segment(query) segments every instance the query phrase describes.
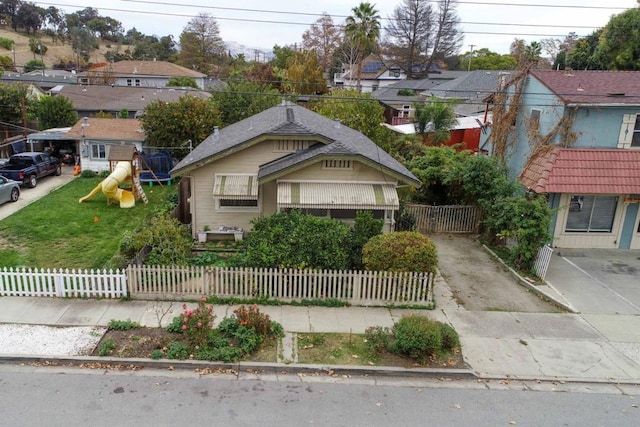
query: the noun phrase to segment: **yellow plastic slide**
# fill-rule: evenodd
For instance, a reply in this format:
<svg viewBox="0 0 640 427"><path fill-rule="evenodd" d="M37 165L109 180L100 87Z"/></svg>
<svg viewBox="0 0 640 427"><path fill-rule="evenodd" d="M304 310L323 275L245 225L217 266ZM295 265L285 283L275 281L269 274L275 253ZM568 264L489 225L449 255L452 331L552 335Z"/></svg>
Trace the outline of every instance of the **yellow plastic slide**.
<svg viewBox="0 0 640 427"><path fill-rule="evenodd" d="M121 208L130 208L135 206L135 197L132 192L119 188L120 183L124 182L131 174L131 162L122 161L117 163L112 173L107 177L86 196L80 199L79 202L81 203L91 198L101 190L107 198L119 202Z"/></svg>

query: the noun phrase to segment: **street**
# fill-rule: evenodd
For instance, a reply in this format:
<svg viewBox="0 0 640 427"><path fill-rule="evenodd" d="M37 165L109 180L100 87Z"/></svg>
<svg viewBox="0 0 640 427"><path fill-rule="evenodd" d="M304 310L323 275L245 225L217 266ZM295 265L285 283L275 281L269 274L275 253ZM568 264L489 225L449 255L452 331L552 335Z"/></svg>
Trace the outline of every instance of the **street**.
<svg viewBox="0 0 640 427"><path fill-rule="evenodd" d="M0 365L0 411L3 425L20 426L68 426L72 425L117 426L201 425L252 426L312 425L317 426L408 426L412 425L463 426L594 426L639 425L640 412L636 398L640 391L634 386L603 384L585 384L567 385L561 382L525 385L515 381L481 382L431 379L312 376L243 374L238 377L230 374L215 374L201 375L192 371L144 369L140 371Z"/></svg>

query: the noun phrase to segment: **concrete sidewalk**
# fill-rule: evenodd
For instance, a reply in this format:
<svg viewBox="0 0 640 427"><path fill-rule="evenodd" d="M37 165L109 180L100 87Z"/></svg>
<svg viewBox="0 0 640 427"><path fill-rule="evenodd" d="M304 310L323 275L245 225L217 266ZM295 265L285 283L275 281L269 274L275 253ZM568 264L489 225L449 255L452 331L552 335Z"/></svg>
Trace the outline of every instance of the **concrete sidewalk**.
<svg viewBox="0 0 640 427"><path fill-rule="evenodd" d="M459 308L440 281L435 291L439 308L432 311L358 307L327 308L323 307L261 306L261 310L280 323L287 332L343 332L362 333L369 326L392 326L401 316L416 312L438 320L451 323L460 335L463 355L470 368L481 378L502 378L602 382L640 383L640 319L623 316L607 316L591 317L589 322L574 314L511 313L503 312L473 312ZM0 323L52 325L61 326L106 326L111 319L136 321L146 326L158 327L160 317L164 312L163 326L182 310L182 303L139 301L4 297L0 299ZM232 314L235 307L219 305L213 307L218 321ZM11 353L10 349L0 347L0 353Z"/></svg>

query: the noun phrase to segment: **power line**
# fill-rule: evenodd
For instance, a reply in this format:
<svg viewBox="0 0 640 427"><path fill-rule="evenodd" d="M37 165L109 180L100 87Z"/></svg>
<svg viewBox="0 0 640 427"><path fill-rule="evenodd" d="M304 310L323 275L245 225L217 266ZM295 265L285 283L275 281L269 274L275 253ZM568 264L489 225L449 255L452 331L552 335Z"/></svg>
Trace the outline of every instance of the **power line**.
<svg viewBox="0 0 640 427"><path fill-rule="evenodd" d="M171 3L137 0L122 0L134 3L145 3L172 6L185 6L198 7L204 9L220 9L247 12L282 14L314 16L324 16L320 14L253 9L206 6L186 5ZM598 29L594 26L572 25L534 24L487 22L469 22L461 21L460 25L475 25L548 28L587 29ZM244 22L268 24L292 25L309 27L315 23L245 18L236 18L215 16L214 19L224 21ZM584 9L595 9L626 10L626 8L598 6L541 5L529 4L496 3L484 2L480 3L464 2L458 2L469 4L482 4L516 6L549 7L560 7ZM170 12L163 12L101 7L100 10L116 12L131 13L164 16L171 16L183 18L193 18L198 15ZM565 34L525 33L510 33L487 31L461 31L461 33L468 34L507 36L561 37L567 36ZM63 6L81 9L86 8L84 6L46 2L34 2L41 5L58 6ZM333 25L339 28L344 26L340 24ZM386 21L389 18L381 18Z"/></svg>

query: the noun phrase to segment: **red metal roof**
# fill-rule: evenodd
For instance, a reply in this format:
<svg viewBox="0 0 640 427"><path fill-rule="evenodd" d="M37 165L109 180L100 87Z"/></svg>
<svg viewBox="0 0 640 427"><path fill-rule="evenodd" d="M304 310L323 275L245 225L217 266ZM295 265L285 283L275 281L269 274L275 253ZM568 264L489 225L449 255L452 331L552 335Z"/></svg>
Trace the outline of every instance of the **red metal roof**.
<svg viewBox="0 0 640 427"><path fill-rule="evenodd" d="M629 104L640 105L640 72L634 71L601 71L531 70L530 74L536 78L564 102L570 104Z"/></svg>
<svg viewBox="0 0 640 427"><path fill-rule="evenodd" d="M640 150L622 149L587 149L549 147L549 150L541 150L529 160L519 178L520 182L528 188L538 193L570 193L593 194L640 194Z"/></svg>

